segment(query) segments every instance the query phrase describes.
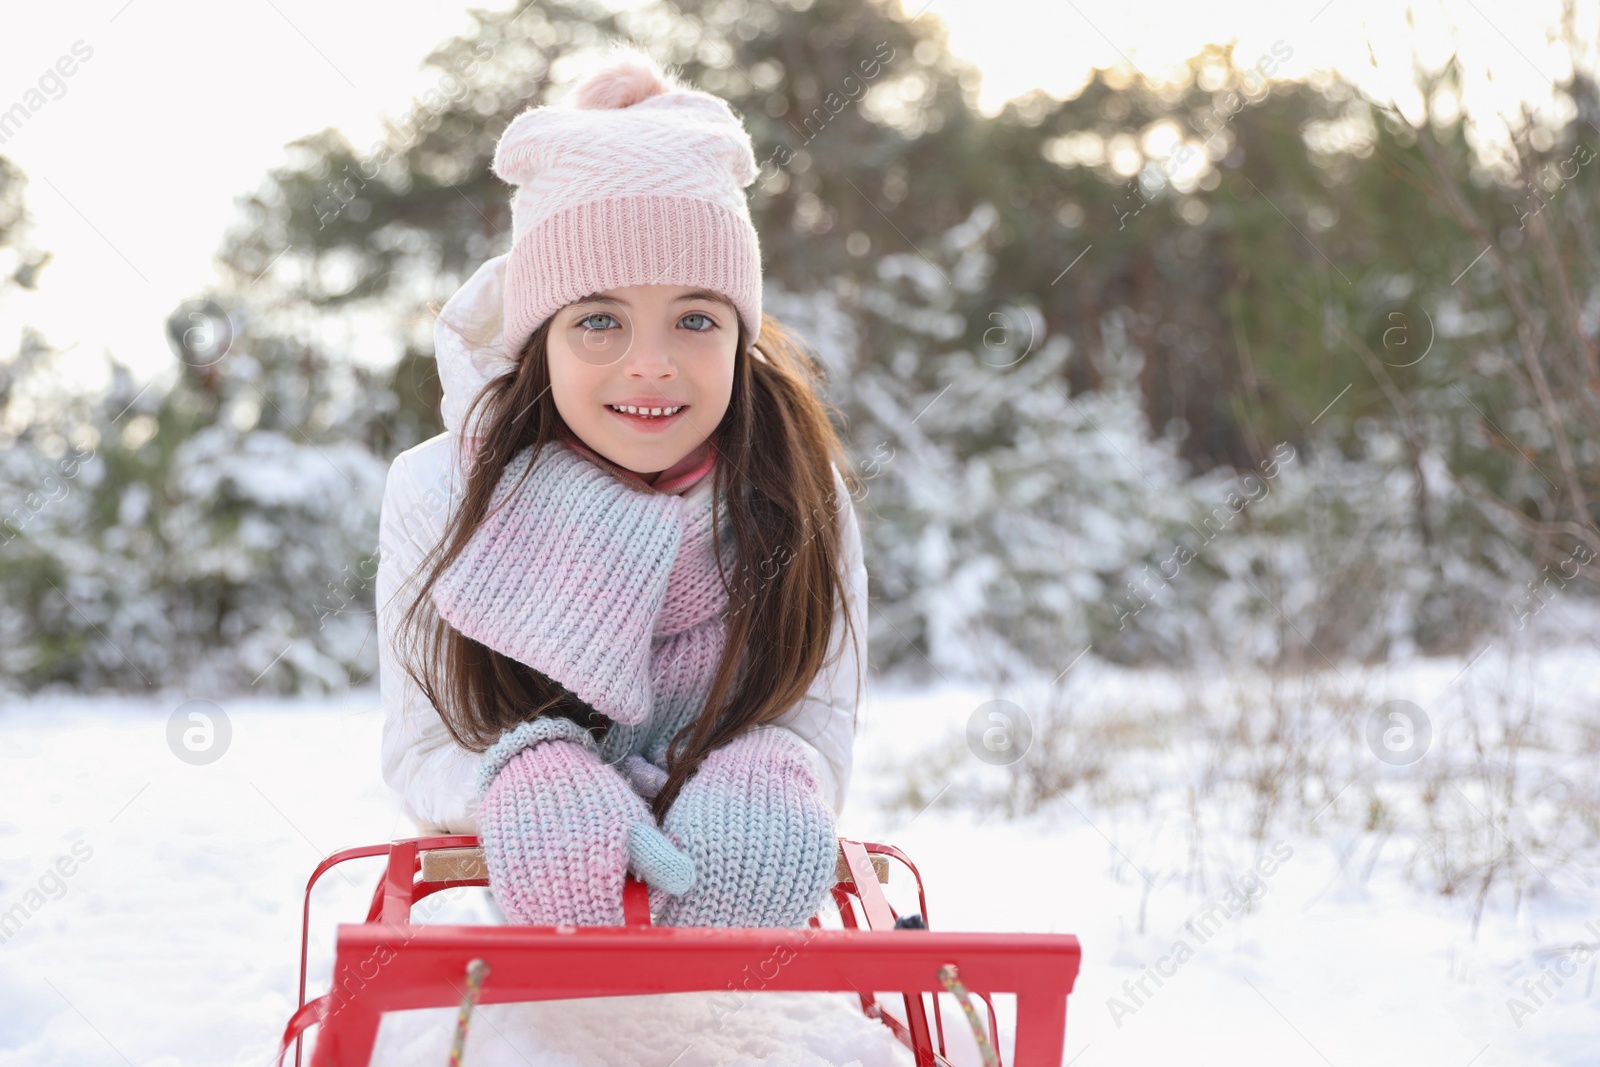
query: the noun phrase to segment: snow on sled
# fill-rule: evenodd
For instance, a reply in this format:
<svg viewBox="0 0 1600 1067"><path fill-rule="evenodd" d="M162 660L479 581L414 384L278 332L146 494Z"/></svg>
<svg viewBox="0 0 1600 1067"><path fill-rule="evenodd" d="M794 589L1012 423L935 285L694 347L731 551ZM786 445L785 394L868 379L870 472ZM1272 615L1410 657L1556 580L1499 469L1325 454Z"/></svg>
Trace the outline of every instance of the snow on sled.
<svg viewBox="0 0 1600 1067"><path fill-rule="evenodd" d="M307 883L303 916L298 1008L285 1030L275 1064L294 1046L298 1067L305 1030L318 1026L310 1067L369 1067L383 1014L429 1008L459 1008L449 1064L457 1067L474 1008L480 1005L729 990L755 976L759 991L854 993L866 1018L882 1023L921 1067L950 1064L938 992L954 993L985 1062L1001 1067L992 993L1016 995L1016 1067L1061 1067L1067 1003L1081 965L1078 939L1069 934L952 932L928 930L921 876L909 859L894 846L840 838L837 879L831 893L842 927L824 928L818 914L800 928L657 927L650 923L647 885L628 874L624 884L625 925L608 927L412 923L412 906L435 893L458 886L488 886L487 869L474 835L440 835L340 850L319 863ZM311 890L324 873L345 861L386 855L388 861L364 922L338 924L330 992L305 1000ZM916 879L920 913L898 916L882 890L892 858ZM875 997L882 990L902 994L905 1009L898 1016ZM987 1008L987 1027L970 1003L969 989ZM934 993L931 1031L925 995Z"/></svg>

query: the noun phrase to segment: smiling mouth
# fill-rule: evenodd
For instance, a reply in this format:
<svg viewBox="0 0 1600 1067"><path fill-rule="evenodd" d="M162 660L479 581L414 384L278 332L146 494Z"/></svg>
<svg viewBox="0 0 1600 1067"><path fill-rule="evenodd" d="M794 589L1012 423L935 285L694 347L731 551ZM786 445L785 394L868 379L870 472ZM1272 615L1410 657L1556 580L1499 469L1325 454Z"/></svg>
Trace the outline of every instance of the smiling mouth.
<svg viewBox="0 0 1600 1067"><path fill-rule="evenodd" d="M649 407L614 405L606 405L610 411L640 418L665 418L678 414L689 405L681 405L658 407Z"/></svg>

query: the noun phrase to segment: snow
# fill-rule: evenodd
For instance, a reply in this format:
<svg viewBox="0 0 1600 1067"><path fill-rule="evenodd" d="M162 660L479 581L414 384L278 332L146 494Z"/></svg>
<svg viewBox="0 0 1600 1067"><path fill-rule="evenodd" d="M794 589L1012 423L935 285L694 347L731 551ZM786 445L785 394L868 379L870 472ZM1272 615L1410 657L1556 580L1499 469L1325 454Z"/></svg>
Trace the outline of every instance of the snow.
<svg viewBox="0 0 1600 1067"><path fill-rule="evenodd" d="M898 689L880 684L864 712L842 835L896 843L920 866L934 929L1071 931L1084 945L1083 970L1069 1004L1065 1060L1079 1067L1127 1063L1540 1066L1594 1063L1600 1004L1595 992L1600 906L1594 887L1600 653L1590 646L1525 655L1498 645L1479 658L1338 669L1304 684L1116 669L1089 655L1069 669L1054 698L1041 687ZM0 1067L267 1065L295 1000L301 892L313 865L331 850L415 833L378 775L377 693L368 687L331 700L220 700L232 737L221 759L193 765L169 749L169 718L193 693L146 699L43 698L0 705L0 913L14 924L0 934ZM901 1064L911 1059L844 994L760 993L717 1026L713 993L480 1007L468 1045L468 1067L508 1064ZM1016 701L1033 720L1033 743L1072 788L1029 802L1029 778L976 758L964 739L974 709L999 697ZM333 924L360 918L379 868L371 859L337 868L312 897L312 991L327 981ZM1432 718L1433 747L1413 769L1389 766L1363 755L1366 710L1396 698L1414 701ZM387 1016L376 1063L443 1064L453 1008ZM460 889L430 919L491 921L484 890ZM1287 756L1300 768L1266 815L1252 782ZM953 999L940 997L955 1063L979 1062ZM997 994L1002 1054L1009 1058L1015 1003ZM887 888L899 911L917 910L898 869ZM1294 720L1272 732L1274 707Z"/></svg>
<svg viewBox="0 0 1600 1067"><path fill-rule="evenodd" d="M862 1067L908 1067L915 1061L882 1024L865 1018L854 995L770 992L723 1017L716 993L683 993L635 998L595 998L589 1001L488 1005L476 1010L463 1058L472 1067L509 1067L531 1063L564 1067L629 1067L646 1064L703 1067L710 1065L761 1064L789 1067L858 1064ZM373 1064L439 1065L447 1062L456 1008L394 1013L385 1020Z"/></svg>

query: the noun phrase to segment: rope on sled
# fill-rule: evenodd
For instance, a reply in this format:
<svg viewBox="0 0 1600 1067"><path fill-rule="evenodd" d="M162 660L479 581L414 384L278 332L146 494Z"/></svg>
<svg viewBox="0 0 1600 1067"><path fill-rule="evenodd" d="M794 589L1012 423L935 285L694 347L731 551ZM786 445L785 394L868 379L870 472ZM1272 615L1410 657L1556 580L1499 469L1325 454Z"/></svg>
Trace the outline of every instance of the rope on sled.
<svg viewBox="0 0 1600 1067"><path fill-rule="evenodd" d="M489 965L482 959L474 959L467 965L467 988L462 1000L458 1015L454 1036L451 1047L448 1067L461 1067L462 1059L468 1028L470 1016L480 991L483 980L489 972Z"/></svg>
<svg viewBox="0 0 1600 1067"><path fill-rule="evenodd" d="M970 1001L969 994L959 979L955 964L946 964L941 967L938 973L939 980L957 999L970 1025L985 1067L998 1067L998 1059L984 1031L984 1027Z"/></svg>

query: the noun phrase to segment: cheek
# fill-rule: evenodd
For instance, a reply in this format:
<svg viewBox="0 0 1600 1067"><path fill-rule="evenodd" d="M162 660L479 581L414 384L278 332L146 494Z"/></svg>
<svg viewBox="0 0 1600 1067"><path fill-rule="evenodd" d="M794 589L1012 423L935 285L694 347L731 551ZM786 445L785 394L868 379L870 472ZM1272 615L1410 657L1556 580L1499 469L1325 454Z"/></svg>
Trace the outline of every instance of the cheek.
<svg viewBox="0 0 1600 1067"><path fill-rule="evenodd" d="M734 374L734 356L731 346L728 351L701 365L696 377L696 390L702 399L702 406L711 426L718 424L726 413L730 401Z"/></svg>
<svg viewBox="0 0 1600 1067"><path fill-rule="evenodd" d="M576 358L565 344L553 339L548 347L548 364L552 400L563 419L576 430L575 424L599 417L595 409L599 376L594 368Z"/></svg>

